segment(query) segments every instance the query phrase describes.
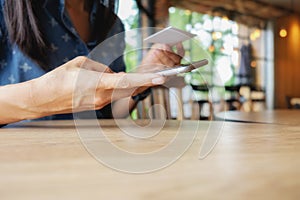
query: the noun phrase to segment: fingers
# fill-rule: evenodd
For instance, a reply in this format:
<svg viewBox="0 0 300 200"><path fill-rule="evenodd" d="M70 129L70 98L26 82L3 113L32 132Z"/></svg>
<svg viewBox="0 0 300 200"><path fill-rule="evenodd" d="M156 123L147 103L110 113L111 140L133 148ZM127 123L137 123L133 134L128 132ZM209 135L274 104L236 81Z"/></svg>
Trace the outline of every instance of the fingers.
<svg viewBox="0 0 300 200"><path fill-rule="evenodd" d="M184 57L185 53L185 51L182 43L180 43L176 44L177 55L178 54L182 59Z"/></svg>
<svg viewBox="0 0 300 200"><path fill-rule="evenodd" d="M179 55L173 52L167 51L164 52L166 58L170 59L169 60L170 65L167 66L172 66L180 64L182 57Z"/></svg>
<svg viewBox="0 0 300 200"><path fill-rule="evenodd" d="M106 89L122 89L135 88L139 87L146 86L150 87L151 86L164 84L166 80L165 78L161 76L156 74L146 73L145 74L141 73L142 74L134 73L118 73L112 74L106 73L102 73L100 79L99 77L98 87Z"/></svg>
<svg viewBox="0 0 300 200"><path fill-rule="evenodd" d="M106 66L102 64L89 59L85 57L78 57L69 62L75 62L76 66L80 65L82 69L79 73L79 79L82 83L88 87L96 83L95 87L99 89L121 89L136 88L144 86L148 87L158 85L165 83L166 79L162 76L152 73L123 73L125 72L118 73L114 73ZM74 66L72 63L70 66Z"/></svg>
<svg viewBox="0 0 300 200"><path fill-rule="evenodd" d="M151 49L147 58L143 60L143 64L149 64L153 65L154 64L166 67L171 67L180 63L181 57L173 52L165 50L159 49ZM161 67L160 68L161 70Z"/></svg>
<svg viewBox="0 0 300 200"><path fill-rule="evenodd" d="M174 52L172 50L168 45L158 44L160 45L154 45L152 48L152 52L155 56L158 61L164 65L172 67L172 66L180 64L182 57L181 55L185 53L184 52L182 44L178 44L176 47L178 48L178 52L181 54L177 54Z"/></svg>
<svg viewBox="0 0 300 200"><path fill-rule="evenodd" d="M172 51L171 47L170 46L166 44L157 43L155 44L151 47L151 49L155 49L167 51Z"/></svg>
<svg viewBox="0 0 300 200"><path fill-rule="evenodd" d="M173 66L174 64L174 63L173 59L169 58L170 57L166 54L168 53L161 50L154 50L153 53L156 59L156 63L158 63L162 64L162 65L167 67L168 66Z"/></svg>
<svg viewBox="0 0 300 200"><path fill-rule="evenodd" d="M172 61L173 63L173 65L168 65L170 66L179 65L181 61L181 60L184 56L185 53L182 43L178 43L177 45L176 43L176 53L169 47L165 48L164 52L166 57Z"/></svg>

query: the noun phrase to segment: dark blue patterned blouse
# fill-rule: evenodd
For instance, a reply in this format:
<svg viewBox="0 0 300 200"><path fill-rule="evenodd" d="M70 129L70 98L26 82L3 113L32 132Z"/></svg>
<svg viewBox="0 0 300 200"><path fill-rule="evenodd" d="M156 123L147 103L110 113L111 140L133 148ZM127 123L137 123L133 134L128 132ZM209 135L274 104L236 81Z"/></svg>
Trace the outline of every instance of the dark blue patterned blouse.
<svg viewBox="0 0 300 200"><path fill-rule="evenodd" d="M64 0L44 0L42 9L39 13L39 18L42 22L42 27L45 31L47 40L51 47L47 53L49 62L47 64L48 69L44 70L27 56L15 45L10 43L8 39L7 32L3 17L3 4L5 0L1 0L0 11L0 85L5 85L23 82L41 76L47 72L78 56L82 55L87 56L98 44L97 40L86 43L82 41L71 22L65 9L65 4ZM95 19L97 12L99 12L99 7L105 7L104 3L100 0L95 0L91 10L90 19L91 26L96 26ZM109 65L112 70L116 72L125 71L125 67L122 55L113 63L102 63ZM116 34L124 31L123 24L118 17L113 26L106 37L108 38ZM110 105L97 112L98 118L111 118L111 112ZM46 117L42 119L71 119L73 114L65 114ZM113 44L109 52L113 52L113 49L124 50L124 42L118 42L117 44ZM110 54L104 51L102 56L110 56Z"/></svg>

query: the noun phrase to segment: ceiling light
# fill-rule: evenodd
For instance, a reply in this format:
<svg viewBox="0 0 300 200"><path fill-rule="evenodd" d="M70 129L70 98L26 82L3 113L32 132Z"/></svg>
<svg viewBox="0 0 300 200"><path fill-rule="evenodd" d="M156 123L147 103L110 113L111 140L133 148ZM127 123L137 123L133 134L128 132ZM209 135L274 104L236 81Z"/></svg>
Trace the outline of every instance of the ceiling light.
<svg viewBox="0 0 300 200"><path fill-rule="evenodd" d="M279 32L279 36L283 38L287 37L287 30L285 28L281 28Z"/></svg>

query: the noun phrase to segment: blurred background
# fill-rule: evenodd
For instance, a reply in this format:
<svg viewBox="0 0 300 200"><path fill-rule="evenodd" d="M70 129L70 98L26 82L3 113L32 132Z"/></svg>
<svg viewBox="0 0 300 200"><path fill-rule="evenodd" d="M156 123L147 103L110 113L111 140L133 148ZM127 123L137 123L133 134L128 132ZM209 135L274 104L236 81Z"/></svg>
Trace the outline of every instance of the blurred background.
<svg viewBox="0 0 300 200"><path fill-rule="evenodd" d="M297 80L300 73L300 0L176 0L120 0L118 13L125 24L126 30L147 27L157 27L161 28L172 26L198 35L193 40L184 42L186 53L183 61L190 62L205 58L209 58L212 61L210 65L194 73L189 73L179 77L179 84L168 88L153 90L152 95L139 105L137 110L133 113L132 118L147 118L150 105L157 104L165 105L167 117L172 119L203 119L210 120L214 118L214 113L229 110L238 110L244 112L256 112L271 109L300 108L300 85ZM124 54L128 72L137 66L142 56L140 51L130 51L135 48L137 37L142 42L143 38L154 33L150 31L139 37L131 34L126 38L127 44L127 51L132 53ZM161 117L158 111L151 111L153 117Z"/></svg>

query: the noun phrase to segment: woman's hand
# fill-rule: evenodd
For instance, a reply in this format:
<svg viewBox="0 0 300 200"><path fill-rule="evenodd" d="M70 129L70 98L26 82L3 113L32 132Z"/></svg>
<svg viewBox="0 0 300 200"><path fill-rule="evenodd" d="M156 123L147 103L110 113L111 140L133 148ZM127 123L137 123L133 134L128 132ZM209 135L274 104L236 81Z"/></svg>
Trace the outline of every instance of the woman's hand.
<svg viewBox="0 0 300 200"><path fill-rule="evenodd" d="M19 84L5 86L0 88L0 94L6 92L5 98L0 98L0 104L7 107L7 110L3 109L0 111L1 123L8 123L25 119L30 119L37 118L49 115L99 109L112 102L118 99L131 96L137 94L140 87L145 86L150 87L156 85L163 84L166 79L156 74L114 73L106 66L83 57L77 57L52 71L38 78ZM6 121L4 117L8 115L14 115L8 117ZM17 102L14 98L19 97Z"/></svg>
<svg viewBox="0 0 300 200"><path fill-rule="evenodd" d="M170 46L163 44L157 44L153 45L142 61L140 66L138 67L137 72L151 72L158 71L175 66L180 64L181 60L184 55L185 51L184 51L182 43L178 43L176 46L177 53L176 53L172 50Z"/></svg>
<svg viewBox="0 0 300 200"><path fill-rule="evenodd" d="M77 112L78 111L99 109L116 100L136 94L140 91L134 91L143 86L152 86L164 83L164 78L154 74L114 73L106 66L83 57L78 57L40 78L36 86L42 90L45 85L47 85L47 92L52 95L39 95L34 97L35 101L41 106L46 108L46 112L61 113Z"/></svg>
<svg viewBox="0 0 300 200"><path fill-rule="evenodd" d="M177 53L174 52L171 48L171 47L165 44L154 44L146 55L143 59L141 63L138 67L136 71L140 73L145 73L154 72L166 69L166 68L170 68L180 64L181 60L184 56L185 52L182 43L177 43L176 48ZM145 86L147 87L143 87L139 88L139 92L143 92L144 91L149 87Z"/></svg>

